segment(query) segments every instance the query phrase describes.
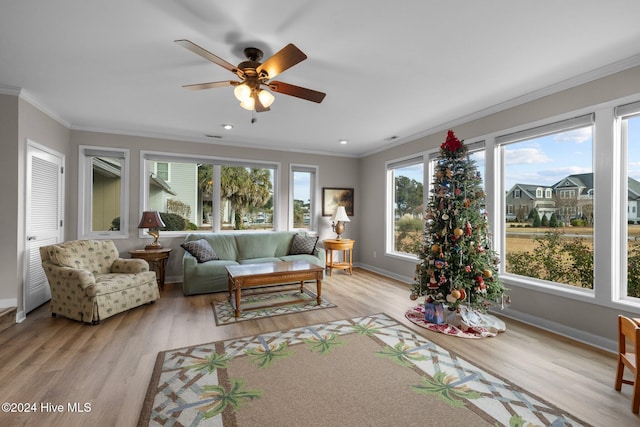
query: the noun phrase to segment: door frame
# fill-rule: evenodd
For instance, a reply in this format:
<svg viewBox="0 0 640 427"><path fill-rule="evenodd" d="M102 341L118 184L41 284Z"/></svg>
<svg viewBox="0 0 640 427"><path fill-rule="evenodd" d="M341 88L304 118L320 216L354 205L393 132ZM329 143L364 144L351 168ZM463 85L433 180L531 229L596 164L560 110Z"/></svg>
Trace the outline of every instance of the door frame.
<svg viewBox="0 0 640 427"><path fill-rule="evenodd" d="M66 169L66 157L63 153L27 138L24 153L24 163L25 167L24 172L24 186L25 196L23 202L23 227L22 238L23 244L22 257L23 257L22 286L21 301L22 313L18 316L22 318L19 321L26 319L26 297L28 288L27 284L29 265L29 259L28 254L29 244L27 240L28 226L30 220L29 215L30 211L29 206L31 194L31 169L29 152L32 150L37 150L60 159L60 164L64 172ZM59 227L57 239L60 243L64 238L65 222L64 218L66 178L63 172L63 174L60 185L58 204L60 214L59 216L62 221L61 227Z"/></svg>

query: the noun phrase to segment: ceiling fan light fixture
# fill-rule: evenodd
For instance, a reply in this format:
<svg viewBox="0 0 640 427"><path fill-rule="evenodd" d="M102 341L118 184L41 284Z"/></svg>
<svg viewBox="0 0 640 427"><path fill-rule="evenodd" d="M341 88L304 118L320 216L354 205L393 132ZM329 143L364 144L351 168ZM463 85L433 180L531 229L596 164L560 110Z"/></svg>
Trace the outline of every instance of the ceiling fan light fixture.
<svg viewBox="0 0 640 427"><path fill-rule="evenodd" d="M252 97L248 97L250 98L245 99L240 102L240 106L246 110L252 111L255 107L255 101Z"/></svg>
<svg viewBox="0 0 640 427"><path fill-rule="evenodd" d="M274 101L274 97L271 93L266 90L262 89L258 94L260 101L265 108L267 108L271 106Z"/></svg>
<svg viewBox="0 0 640 427"><path fill-rule="evenodd" d="M235 87L234 91L234 95L238 100L242 102L246 102L249 99L251 99L251 91L250 87L246 84L240 84Z"/></svg>

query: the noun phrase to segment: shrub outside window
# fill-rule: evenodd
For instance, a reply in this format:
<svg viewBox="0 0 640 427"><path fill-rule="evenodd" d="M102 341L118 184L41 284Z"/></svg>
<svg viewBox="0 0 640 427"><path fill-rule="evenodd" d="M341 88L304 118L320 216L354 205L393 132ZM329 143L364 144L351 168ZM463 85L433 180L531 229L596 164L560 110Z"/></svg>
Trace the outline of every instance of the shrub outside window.
<svg viewBox="0 0 640 427"><path fill-rule="evenodd" d="M143 153L144 165L144 202L145 210L157 210L167 225L163 231L178 231L185 232L235 230L274 230L274 215L275 179L278 165L231 162L208 158L193 158L152 153Z"/></svg>
<svg viewBox="0 0 640 427"><path fill-rule="evenodd" d="M502 151L502 177L506 191L503 201L505 207L504 224L504 256L506 260L505 271L519 276L590 289L594 287L594 192L593 149L593 115L587 115L495 138Z"/></svg>
<svg viewBox="0 0 640 427"><path fill-rule="evenodd" d="M621 140L623 149L627 152L626 181L622 185L626 184L626 192L621 190L621 194L627 194L626 207L626 238L623 242L622 251L626 260L622 267L623 271L623 277L621 289L618 290L622 299L631 298L638 302L640 298L640 218L638 214L638 206L640 202L640 102L623 106L616 109L616 114L619 118Z"/></svg>
<svg viewBox="0 0 640 427"><path fill-rule="evenodd" d="M387 226L387 252L413 255L417 247L421 242L423 233L424 169L424 161L422 156L394 162L387 164L387 183L388 215L390 219Z"/></svg>

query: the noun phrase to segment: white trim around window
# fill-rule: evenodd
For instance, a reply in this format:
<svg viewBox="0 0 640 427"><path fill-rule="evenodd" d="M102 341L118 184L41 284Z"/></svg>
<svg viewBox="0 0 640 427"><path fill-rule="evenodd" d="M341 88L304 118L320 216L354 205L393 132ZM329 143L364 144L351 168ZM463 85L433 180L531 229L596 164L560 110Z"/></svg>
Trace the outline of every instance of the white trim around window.
<svg viewBox="0 0 640 427"><path fill-rule="evenodd" d="M129 228L129 149L80 145L79 149L78 186L78 239L119 239L128 238ZM119 217L120 221L118 230L113 230L106 227L102 230L94 230L93 218L94 200L94 159L98 160L101 158L119 159L120 165L104 164L105 173L109 173L108 169L113 169L109 172L114 176L120 175L119 211Z"/></svg>

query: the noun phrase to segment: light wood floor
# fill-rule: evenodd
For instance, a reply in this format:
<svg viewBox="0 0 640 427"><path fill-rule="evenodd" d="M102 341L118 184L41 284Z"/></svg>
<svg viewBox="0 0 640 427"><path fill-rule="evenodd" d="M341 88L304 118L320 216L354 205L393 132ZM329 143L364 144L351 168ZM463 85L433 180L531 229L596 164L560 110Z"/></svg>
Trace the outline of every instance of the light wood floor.
<svg viewBox="0 0 640 427"><path fill-rule="evenodd" d="M107 319L96 327L63 318L51 318L46 305L29 314L27 320L0 333L0 394L2 402L36 403L38 414L0 414L0 426L132 426L136 424L158 351L196 344L383 312L420 331L430 339L482 367L509 379L522 387L597 426L640 426L640 417L632 414L630 408L631 386L624 386L621 394L613 390L616 356L508 319L506 332L495 338L480 340L459 339L427 331L407 322L403 314L411 305L408 286L361 269L355 269L353 276L338 271L323 281L323 295L339 307L216 327L210 302L214 298L224 298L223 294L183 297L179 284L167 284L158 302ZM90 403L90 413L66 413L67 403ZM41 405L48 403L65 406L65 414L41 413ZM404 402L394 402L394 409L401 409Z"/></svg>

